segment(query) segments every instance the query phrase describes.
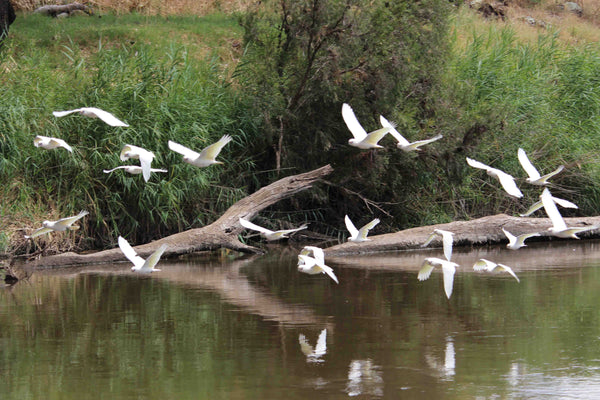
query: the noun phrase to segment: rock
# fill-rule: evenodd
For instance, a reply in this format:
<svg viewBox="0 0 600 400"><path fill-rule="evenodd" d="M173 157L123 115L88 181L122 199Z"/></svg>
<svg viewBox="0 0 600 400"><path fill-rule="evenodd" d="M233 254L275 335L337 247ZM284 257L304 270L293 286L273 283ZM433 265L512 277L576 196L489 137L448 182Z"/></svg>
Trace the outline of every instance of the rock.
<svg viewBox="0 0 600 400"><path fill-rule="evenodd" d="M500 18L504 20L506 16L507 7L504 1L477 0L472 0L474 1L469 2L469 6L474 9L483 14L484 17L495 17Z"/></svg>
<svg viewBox="0 0 600 400"><path fill-rule="evenodd" d="M529 16L525 16L527 17L524 17L525 22L526 22L531 25L534 26L536 25L536 21L533 17Z"/></svg>
<svg viewBox="0 0 600 400"><path fill-rule="evenodd" d="M581 17L583 13L583 8L578 4L574 2L566 2L564 5L564 9L577 15Z"/></svg>
<svg viewBox="0 0 600 400"><path fill-rule="evenodd" d="M4 38L8 35L9 26L13 23L16 17L13 7L9 0L0 0L0 44Z"/></svg>

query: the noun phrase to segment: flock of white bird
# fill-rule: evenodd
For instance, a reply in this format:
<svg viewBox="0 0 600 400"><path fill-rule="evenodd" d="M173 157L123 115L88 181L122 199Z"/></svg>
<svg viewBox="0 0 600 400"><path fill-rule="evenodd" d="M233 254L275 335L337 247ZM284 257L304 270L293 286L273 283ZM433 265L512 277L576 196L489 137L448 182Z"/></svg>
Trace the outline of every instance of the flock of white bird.
<svg viewBox="0 0 600 400"><path fill-rule="evenodd" d="M438 135L429 139L411 142L405 139L386 118L380 116L381 128L369 133L363 128L349 105L344 103L342 107L342 116L353 137L348 141L349 145L365 150L383 148L378 142L389 133L397 140L397 147L405 152L419 151L421 146L440 140L443 135ZM421 247L429 245L435 238L441 238L445 259L434 257L426 257L416 277L420 280L427 280L435 268L442 268L445 295L450 298L453 288L454 275L459 265L452 261L453 233L436 228ZM541 200L532 205L523 216L529 216L543 206L553 226L547 229L555 237L578 239L577 234L598 228L597 226L575 227L567 227L557 207L578 208L572 202L552 196L548 188L544 188L540 196ZM168 141L169 149L182 155L184 162L197 167L207 167L214 164L222 164L216 158L224 147L233 139L225 134L219 141L205 148L199 153L172 141ZM149 180L152 172L167 172L167 170L150 168L155 156L152 152L137 146L127 144L121 149L120 160L139 159L140 165L126 165L103 171L108 174L120 168L131 174L142 174L145 181ZM339 282L332 268L326 265L323 249L315 246L305 246L298 256L298 271L308 274L326 274L337 283ZM147 273L160 270L155 268L167 246L163 245L145 260L141 258L123 237L118 237L118 243L121 251L134 265L131 269L136 272ZM485 170L488 175L497 179L508 195L518 198L524 197L513 177L505 172L467 157L466 161L471 167ZM549 185L549 179L564 169L562 165L552 172L542 176L528 158L524 150L518 148L518 160L528 176L525 181L531 185L544 186ZM79 229L74 223L89 213L83 210L78 215L53 221L44 221L41 227L25 238L32 238L53 231L63 231ZM75 112L87 117L98 118L113 127L125 127L129 126L110 113L97 108L86 107L67 111L53 112L54 117L62 117ZM258 232L266 241L273 241L287 238L291 234L307 228L306 224L297 228L273 231L255 224L241 217L238 221L242 227ZM348 241L358 243L370 240L368 234L380 221L377 217L358 230L347 214L344 222L349 233ZM518 277L510 267L481 258L472 266L475 271L505 271L519 281ZM70 152L74 150L62 139L43 136L35 136L34 145L46 149L64 148ZM540 236L539 232L527 233L516 236L502 228L509 242L507 248L513 250L526 246L524 242L531 237Z"/></svg>

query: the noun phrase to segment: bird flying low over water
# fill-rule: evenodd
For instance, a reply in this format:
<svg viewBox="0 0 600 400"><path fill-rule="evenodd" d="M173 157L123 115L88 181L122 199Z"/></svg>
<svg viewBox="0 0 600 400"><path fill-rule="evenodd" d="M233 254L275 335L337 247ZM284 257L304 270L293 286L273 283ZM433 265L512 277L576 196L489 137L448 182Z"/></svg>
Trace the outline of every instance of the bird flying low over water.
<svg viewBox="0 0 600 400"><path fill-rule="evenodd" d="M279 239L287 238L289 234L302 230L308 227L307 223L297 228L284 230L273 231L266 228L261 227L243 218L239 218L240 224L245 228L259 232L261 236L265 238L268 241L281 240Z"/></svg>
<svg viewBox="0 0 600 400"><path fill-rule="evenodd" d="M597 229L599 226L575 227L567 227L565 222L560 213L556 205L548 188L545 188L542 193L541 198L543 206L553 225L553 226L547 230L554 236L562 238L567 238L580 239L575 234Z"/></svg>
<svg viewBox="0 0 600 400"><path fill-rule="evenodd" d="M76 221L89 214L89 211L81 211L78 215L70 217L63 218L56 221L43 221L42 227L37 229L30 235L26 235L24 236L26 239L33 238L52 231L58 231L75 230L79 229L79 226L73 225Z"/></svg>
<svg viewBox="0 0 600 400"><path fill-rule="evenodd" d="M503 264L498 264L488 260L484 259L480 259L473 265L473 269L476 271L486 270L484 271L491 272L497 269L497 270L504 271L508 273L512 276L519 282L521 282L517 276L510 267Z"/></svg>
<svg viewBox="0 0 600 400"><path fill-rule="evenodd" d="M122 169L126 172L133 175L137 175L142 173L143 171L141 166L125 165L127 166L119 166L109 170L103 170L103 172L108 174L109 173L116 171L114 170ZM150 171L156 173L160 172L161 173L166 173L169 171L165 169L159 169L151 168Z"/></svg>
<svg viewBox="0 0 600 400"><path fill-rule="evenodd" d="M398 141L397 146L400 149L406 152L415 151L421 151L420 147L427 144L438 140L443 137L441 134L429 139L421 140L413 142L412 143L407 140L397 131L392 123L382 116L380 116L380 121L381 125L385 128L390 128L389 133Z"/></svg>
<svg viewBox="0 0 600 400"><path fill-rule="evenodd" d="M53 149L61 147L64 148L70 152L73 152L72 147L66 143L63 139L59 139L57 138L38 135L34 139L34 147L40 147L46 149Z"/></svg>
<svg viewBox="0 0 600 400"><path fill-rule="evenodd" d="M468 164L472 167L485 170L488 175L498 179L505 191L511 196L519 198L523 197L522 193L517 186L512 176L498 169L489 166L473 159L467 157L466 160Z"/></svg>
<svg viewBox="0 0 600 400"><path fill-rule="evenodd" d="M552 196L553 201L558 205L564 208L567 208L578 209L578 206L570 201L559 198ZM520 214L521 217L526 217L543 207L542 201L540 199L539 201L530 206L530 207L524 214Z"/></svg>
<svg viewBox="0 0 600 400"><path fill-rule="evenodd" d="M360 242L372 240L367 238L369 231L375 227L380 221L380 219L376 218L371 221L359 229L357 229L353 223L347 215L345 217L345 223L346 227L350 234L348 241L355 242Z"/></svg>
<svg viewBox="0 0 600 400"><path fill-rule="evenodd" d="M131 269L133 272L144 273L148 274L152 272L160 271L160 269L154 268L160 260L160 258L168 246L164 243L145 260L139 256L127 241L124 237L119 236L118 241L119 247L123 253L134 265Z"/></svg>
<svg viewBox="0 0 600 400"><path fill-rule="evenodd" d="M426 241L426 242L421 245L421 247L425 247L430 244L433 239L437 237L441 237L442 241L444 254L447 260L450 261L452 253L453 245L453 232L448 231L440 229L435 229L430 235Z"/></svg>
<svg viewBox="0 0 600 400"><path fill-rule="evenodd" d="M146 182L150 179L151 171L151 164L155 156L153 153L143 148L137 146L126 144L122 149L120 155L120 160L124 161L128 159L139 159L141 165L143 177Z"/></svg>
<svg viewBox="0 0 600 400"><path fill-rule="evenodd" d="M548 179L559 173L564 169L564 165L560 165L556 170L543 176L541 176L537 169L533 165L528 158L527 154L525 152L522 148L518 148L518 159L521 165L529 177L526 180L526 182L535 185L541 186L549 184Z"/></svg>
<svg viewBox="0 0 600 400"><path fill-rule="evenodd" d="M456 269L459 265L453 262L433 257L425 258L417 277L419 281L427 280L430 276L434 268L438 267L442 269L443 275L444 290L448 299L450 298L453 290L453 282L454 276Z"/></svg>
<svg viewBox="0 0 600 400"><path fill-rule="evenodd" d="M107 124L111 126L120 127L128 127L129 125L123 122L117 118L112 114L106 111L93 107L85 107L66 111L56 111L52 114L57 117L62 117L68 115L72 113L78 113L84 116L92 118L98 118Z"/></svg>
<svg viewBox="0 0 600 400"><path fill-rule="evenodd" d="M322 249L314 246L305 246L298 256L298 271L312 275L321 273L326 274L337 283L339 282L331 267L325 265L324 257L324 253Z"/></svg>
<svg viewBox="0 0 600 400"><path fill-rule="evenodd" d="M215 164L222 164L221 160L216 162L216 158L224 146L229 143L232 139L230 135L224 135L219 141L205 148L199 153L196 152L182 145L170 140L168 142L169 149L182 155L183 155L183 161L197 167L206 167Z"/></svg>
<svg viewBox="0 0 600 400"><path fill-rule="evenodd" d="M342 116L348 128L354 137L347 142L352 146L362 149L384 148L380 145L378 143L386 134L390 132L390 127L384 127L369 133L364 129L357 119L352 109L348 104L344 103L342 107Z"/></svg>
<svg viewBox="0 0 600 400"><path fill-rule="evenodd" d="M527 233L516 236L506 230L503 227L502 230L507 238L508 238L509 242L506 247L512 250L516 250L522 247L525 247L524 241L531 237L540 236L540 234L536 232L534 233Z"/></svg>

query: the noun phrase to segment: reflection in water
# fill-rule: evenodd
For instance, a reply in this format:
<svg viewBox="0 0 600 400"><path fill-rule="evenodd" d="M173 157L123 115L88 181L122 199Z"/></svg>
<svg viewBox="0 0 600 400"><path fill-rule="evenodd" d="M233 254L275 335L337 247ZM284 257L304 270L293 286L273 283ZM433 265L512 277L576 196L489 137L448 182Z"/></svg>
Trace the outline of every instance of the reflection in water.
<svg viewBox="0 0 600 400"><path fill-rule="evenodd" d="M326 354L327 350L326 340L327 334L327 329L323 329L319 335L316 345L314 348L309 344L304 334L300 333L299 336L299 342L301 350L307 357L307 362L323 362L322 357Z"/></svg>
<svg viewBox="0 0 600 400"><path fill-rule="evenodd" d="M444 355L444 359L443 363L438 361L435 355L431 354L426 354L425 357L427 363L431 369L434 369L441 378L449 380L453 379L455 372L455 355L454 342L451 336L446 336L446 345Z"/></svg>
<svg viewBox="0 0 600 400"><path fill-rule="evenodd" d="M364 360L352 360L349 367L348 376L348 380L346 390L349 396L367 395L372 396L383 396L383 380L381 376L380 367L373 364L373 362L369 359Z"/></svg>

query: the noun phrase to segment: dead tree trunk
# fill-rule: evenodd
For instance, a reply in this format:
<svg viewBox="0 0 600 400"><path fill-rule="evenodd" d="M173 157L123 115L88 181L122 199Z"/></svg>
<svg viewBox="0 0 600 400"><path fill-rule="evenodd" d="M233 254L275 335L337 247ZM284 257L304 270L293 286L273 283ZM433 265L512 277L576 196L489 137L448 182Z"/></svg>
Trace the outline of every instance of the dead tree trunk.
<svg viewBox="0 0 600 400"><path fill-rule="evenodd" d="M239 223L239 218L251 219L263 209L310 187L319 179L331 173L334 169L329 165L301 174L283 178L269 185L242 199L230 207L218 220L207 226L178 233L147 244L134 247L136 251L141 257L147 257L163 243L169 246L162 257L170 257L200 251L214 250L222 247L246 253L261 253L260 249L245 244L239 241L237 236L243 229ZM115 248L95 253L82 255L70 252L42 258L29 264L28 267L35 268L51 268L72 265L126 261L119 248Z"/></svg>
<svg viewBox="0 0 600 400"><path fill-rule="evenodd" d="M48 5L37 8L33 13L37 13L53 17L62 16L64 15L69 16L75 11L82 11L89 15L92 15L92 11L90 7L86 5L78 3L73 3L65 5Z"/></svg>

